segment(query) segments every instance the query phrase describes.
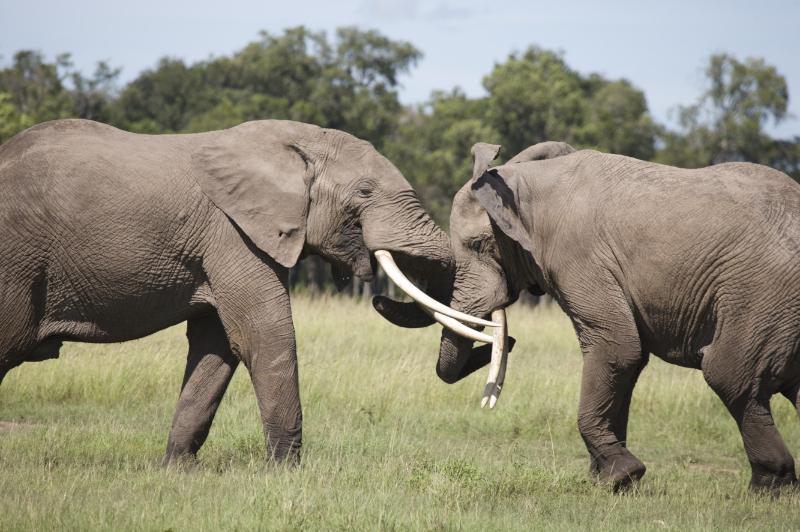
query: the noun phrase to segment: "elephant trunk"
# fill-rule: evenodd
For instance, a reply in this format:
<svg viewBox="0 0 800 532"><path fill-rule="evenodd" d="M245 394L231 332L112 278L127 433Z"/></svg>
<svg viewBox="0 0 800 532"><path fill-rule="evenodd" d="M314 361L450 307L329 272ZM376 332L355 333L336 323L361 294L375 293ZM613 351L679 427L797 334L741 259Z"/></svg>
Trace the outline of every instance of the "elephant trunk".
<svg viewBox="0 0 800 532"><path fill-rule="evenodd" d="M415 302L399 302L383 296L375 296L373 300L373 306L384 318L395 325L406 328L424 328L437 322L428 314ZM446 304L450 299L453 282L452 277L442 275L428 280L427 295L439 302Z"/></svg>
<svg viewBox="0 0 800 532"><path fill-rule="evenodd" d="M465 367L466 362L471 359L474 341L463 337L447 329L443 329L441 339L439 358L436 365L436 372L440 379L449 384L453 384L472 372L489 363L491 354L491 345L487 345L479 346L476 350L476 355L480 355L480 350L485 351L484 355L485 361L466 373L461 370L470 369Z"/></svg>
<svg viewBox="0 0 800 532"><path fill-rule="evenodd" d="M414 253L395 252L393 256L402 272L412 279L427 280L427 295L440 303L447 304L451 298L455 275L455 261L449 238L444 232L433 224L435 246L427 246L422 254ZM373 300L373 306L383 317L395 325L406 328L417 328L426 327L434 324L435 320L421 309L416 302L398 302L383 296L375 296Z"/></svg>
<svg viewBox="0 0 800 532"><path fill-rule="evenodd" d="M445 328L442 333L439 356L436 367L437 374L445 383L452 384L459 381L478 370L484 367L492 361L493 344L484 344L473 348L474 341L463 337L456 333ZM508 353L512 350L516 342L515 338L509 336L506 341Z"/></svg>

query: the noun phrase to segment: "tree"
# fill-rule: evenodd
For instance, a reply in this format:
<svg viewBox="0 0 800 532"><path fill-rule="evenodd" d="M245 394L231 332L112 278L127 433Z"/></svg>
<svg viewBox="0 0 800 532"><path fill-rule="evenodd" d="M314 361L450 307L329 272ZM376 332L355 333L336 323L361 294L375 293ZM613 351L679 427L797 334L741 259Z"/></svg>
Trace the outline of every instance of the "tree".
<svg viewBox="0 0 800 532"><path fill-rule="evenodd" d="M115 95L116 89L115 82L123 68L111 68L106 61L99 61L92 78L85 78L80 72L70 72L69 77L73 86L71 98L74 112L77 118L106 122L110 119L108 105Z"/></svg>
<svg viewBox="0 0 800 532"><path fill-rule="evenodd" d="M62 84L67 74L62 72L71 65L68 54L60 54L53 63L47 63L40 52L29 50L22 50L14 54L12 66L0 72L0 91L9 95L18 114L27 116L36 123L57 118L74 117L70 91Z"/></svg>
<svg viewBox="0 0 800 532"><path fill-rule="evenodd" d="M705 73L708 87L695 105L678 107L678 121L683 131L665 133L657 161L689 168L703 167L725 162L742 161L769 165L797 175L800 141L777 141L766 134L763 129L771 122L777 125L787 118L788 91L785 79L773 66L767 65L763 59L749 58L742 62L727 54L712 55Z"/></svg>
<svg viewBox="0 0 800 532"><path fill-rule="evenodd" d="M178 59L163 59L154 70L145 71L123 91L116 103L115 124L129 130L146 132L198 132L230 127L244 121L270 118L295 120L346 131L372 142L379 147L393 127L401 110L395 89L399 75L409 71L422 54L409 43L392 41L375 31L361 31L355 28L339 28L334 43L329 43L324 32L315 33L299 27L287 30L279 37L262 31L260 40L249 44L231 57L222 57L188 66Z"/></svg>
<svg viewBox="0 0 800 532"><path fill-rule="evenodd" d="M70 54L60 54L53 63L48 63L39 51L23 50L15 53L12 65L0 72L0 144L20 131L41 122L63 118L83 118L104 121L108 119L108 106L114 95L114 83L122 69L113 69L104 61L99 62L93 77L84 77L81 73L71 70Z"/></svg>
<svg viewBox="0 0 800 532"><path fill-rule="evenodd" d="M202 66L188 67L181 60L164 58L159 61L156 69L145 71L125 88L115 102L111 120L113 125L138 133L168 133L183 130L193 115L198 115L213 108L219 98L209 91L203 75Z"/></svg>
<svg viewBox="0 0 800 532"><path fill-rule="evenodd" d="M470 99L458 88L449 93L437 91L433 93L429 101L415 109L408 108L397 126L396 130L385 144L384 155L395 164L412 185L425 208L440 226L447 228L453 198L472 173L471 146L477 142L501 143L500 134L486 122L489 100L485 98Z"/></svg>
<svg viewBox="0 0 800 532"><path fill-rule="evenodd" d="M419 195L424 207L440 225L447 227L453 197L472 174L471 146L478 141L502 144L499 161L507 160L530 145L550 140L566 141L578 148L591 148L646 159L652 158L658 128L649 116L644 95L626 80L610 81L596 74L583 76L569 68L560 54L531 46L523 55L512 54L506 63L496 65L483 82L489 96L470 100L458 88L451 92L434 92L429 102L406 112L385 146L384 154L403 172Z"/></svg>
<svg viewBox="0 0 800 532"><path fill-rule="evenodd" d="M647 159L653 157L656 136L659 130L649 115L644 94L625 80L610 81L597 74L584 76L569 68L563 58L562 54L532 46L523 55L511 54L506 63L496 65L491 74L484 79L484 86L489 94L488 123L500 133L503 143L503 153L509 157L536 143L552 140L568 142L577 148L589 148Z"/></svg>
<svg viewBox="0 0 800 532"><path fill-rule="evenodd" d="M21 131L33 126L36 123L30 115L19 112L11 94L6 92L0 92L0 145Z"/></svg>

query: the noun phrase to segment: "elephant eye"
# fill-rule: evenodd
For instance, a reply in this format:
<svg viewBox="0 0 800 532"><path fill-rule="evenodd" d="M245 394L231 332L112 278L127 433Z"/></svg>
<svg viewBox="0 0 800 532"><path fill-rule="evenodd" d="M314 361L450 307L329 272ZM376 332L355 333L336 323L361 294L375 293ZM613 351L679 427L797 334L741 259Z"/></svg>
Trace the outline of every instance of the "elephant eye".
<svg viewBox="0 0 800 532"><path fill-rule="evenodd" d="M470 248L474 251L479 253L481 251L482 247L482 241L478 239L473 239L470 244Z"/></svg>
<svg viewBox="0 0 800 532"><path fill-rule="evenodd" d="M361 182L358 186L358 191L359 195L363 197L367 197L371 195L372 191L372 187L371 183L367 182Z"/></svg>

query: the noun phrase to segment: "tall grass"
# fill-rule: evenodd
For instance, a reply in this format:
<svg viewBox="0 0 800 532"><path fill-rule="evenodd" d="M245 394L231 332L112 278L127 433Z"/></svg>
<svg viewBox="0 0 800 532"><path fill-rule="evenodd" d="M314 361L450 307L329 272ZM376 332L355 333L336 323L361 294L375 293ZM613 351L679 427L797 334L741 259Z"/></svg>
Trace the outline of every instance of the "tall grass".
<svg viewBox="0 0 800 532"><path fill-rule="evenodd" d="M141 340L119 345L66 344L59 360L25 365L9 373L0 390L0 476L0 530L483 530L658 530L793 530L800 526L799 498L764 499L748 494L749 468L735 424L698 373L652 360L633 395L628 447L649 466L644 479L625 494L615 495L587 480L588 456L576 426L582 360L567 318L555 307L511 308L509 325L518 342L510 358L506 386L494 412L479 409L485 370L451 387L439 381L434 372L440 330L401 330L382 320L366 302L335 298L293 297L304 420L303 465L292 470L266 468L262 431L252 387L245 371L239 370L226 394L194 474L156 466L164 450L185 364L185 326L179 326ZM787 400L773 399L775 419L791 451L800 455L800 422Z"/></svg>

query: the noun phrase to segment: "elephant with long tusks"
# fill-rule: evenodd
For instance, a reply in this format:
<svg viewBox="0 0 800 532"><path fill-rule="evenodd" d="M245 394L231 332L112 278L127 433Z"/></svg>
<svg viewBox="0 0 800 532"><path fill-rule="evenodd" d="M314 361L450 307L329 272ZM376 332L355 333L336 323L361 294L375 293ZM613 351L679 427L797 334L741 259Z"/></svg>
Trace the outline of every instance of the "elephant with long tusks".
<svg viewBox="0 0 800 532"><path fill-rule="evenodd" d="M189 135L137 135L88 120L62 120L40 124L17 135L0 147L0 377L21 364L57 358L63 341L118 342L139 338L186 320L189 348L185 374L163 461L178 459L190 466L207 437L220 401L240 361L246 367L255 390L269 453L275 460L298 460L302 431L295 338L288 289L288 270L306 255L317 254L329 263L338 289L342 290L352 273L371 283L379 259L388 252L407 275L428 281L427 303L449 301L455 265L449 239L433 222L400 172L368 143L345 133L294 122L270 120L246 123L228 130Z"/></svg>

